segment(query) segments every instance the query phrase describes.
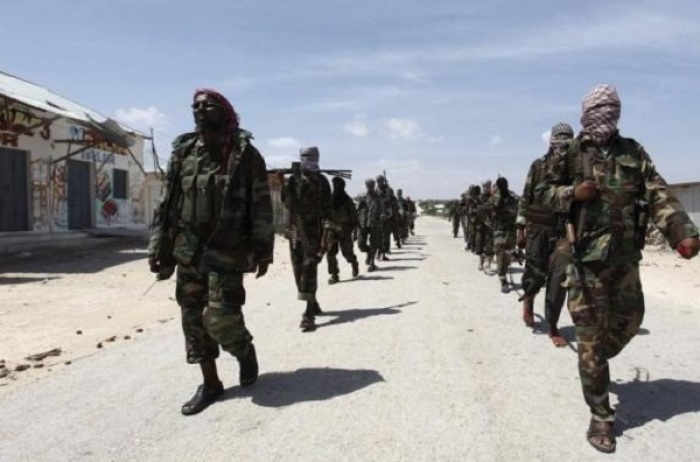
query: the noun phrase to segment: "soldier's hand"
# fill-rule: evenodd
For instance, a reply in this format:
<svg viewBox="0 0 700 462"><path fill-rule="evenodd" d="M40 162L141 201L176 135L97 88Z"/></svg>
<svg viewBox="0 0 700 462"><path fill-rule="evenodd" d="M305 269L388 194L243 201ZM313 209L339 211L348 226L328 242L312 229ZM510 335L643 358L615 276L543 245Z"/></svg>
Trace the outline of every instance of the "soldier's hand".
<svg viewBox="0 0 700 462"><path fill-rule="evenodd" d="M150 271L150 272L155 273L159 273L160 269L160 264L159 264L156 256L154 255L148 255L148 263Z"/></svg>
<svg viewBox="0 0 700 462"><path fill-rule="evenodd" d="M516 244L518 248L523 249L526 245L526 239L524 230L520 228L520 229L517 230L516 240Z"/></svg>
<svg viewBox="0 0 700 462"><path fill-rule="evenodd" d="M574 199L581 202L591 201L591 200L595 199L598 193L598 189L597 185L594 181L590 180L585 180L576 186L574 190Z"/></svg>
<svg viewBox="0 0 700 462"><path fill-rule="evenodd" d="M263 276L267 273L269 265L269 263L260 263L258 266L257 272L255 277L257 279Z"/></svg>
<svg viewBox="0 0 700 462"><path fill-rule="evenodd" d="M696 256L700 250L700 240L696 237L692 237L690 238L685 238L677 245L676 249L682 257L686 259L690 259Z"/></svg>

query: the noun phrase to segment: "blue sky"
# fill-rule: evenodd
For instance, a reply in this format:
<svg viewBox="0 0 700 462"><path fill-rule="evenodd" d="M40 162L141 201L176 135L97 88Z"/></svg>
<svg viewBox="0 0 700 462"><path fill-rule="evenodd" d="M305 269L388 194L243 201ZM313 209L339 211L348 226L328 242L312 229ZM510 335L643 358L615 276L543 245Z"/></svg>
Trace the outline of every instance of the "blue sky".
<svg viewBox="0 0 700 462"><path fill-rule="evenodd" d="M155 127L159 156L167 158L171 138L192 128L190 101L196 87L212 87L227 95L241 115L242 125L254 133L255 143L271 166L288 166L301 146L318 145L323 167L354 169L350 192L360 192L364 179L386 170L393 187L419 199L455 197L469 185L503 174L515 190L521 189L530 162L547 150L543 137L554 123L567 120L578 131L581 97L596 83L616 84L623 103L620 131L644 144L668 182L700 181L699 129L700 93L700 1L589 1L585 2L490 0L419 1L271 0L202 1L164 0L68 0L60 2L24 0L3 6L1 70L45 86L78 102L138 128Z"/></svg>

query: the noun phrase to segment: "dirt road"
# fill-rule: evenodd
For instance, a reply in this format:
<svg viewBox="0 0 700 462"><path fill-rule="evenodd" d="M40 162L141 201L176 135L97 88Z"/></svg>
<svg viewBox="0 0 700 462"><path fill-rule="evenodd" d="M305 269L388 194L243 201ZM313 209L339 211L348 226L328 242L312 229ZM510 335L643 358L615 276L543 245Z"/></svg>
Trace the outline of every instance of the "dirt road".
<svg viewBox="0 0 700 462"><path fill-rule="evenodd" d="M255 338L261 369L260 379L250 390L238 388L236 359L223 356L218 364L227 390L223 399L198 416L182 417L178 409L198 385L198 369L185 363L172 282L160 283L144 296L152 277L146 272L145 255L139 248L113 249L75 259L56 259L53 263L27 262L1 276L0 357L13 369L21 363L36 364L23 357L61 346L61 355L45 358L44 365L0 379L0 460L281 460L328 461L603 460L584 440L588 418L577 375L575 346L555 350L541 331L526 329L520 321L516 293L501 295L497 279L476 271L477 258L463 250L463 242L452 238L447 222L423 217L418 224L418 234L377 271L349 281L350 268L341 261L341 283L328 287L323 262L318 297L325 312L315 333L302 334L297 327L303 307L296 297L284 242L277 246L275 265L264 279L245 278L249 297L245 310L248 325ZM671 281L693 280L698 262L683 262L669 254L645 263L642 276L649 287L644 330L612 365L613 392L622 431L615 460L696 460L700 450L700 313L694 283L676 298ZM563 334L574 339L568 315L562 315Z"/></svg>

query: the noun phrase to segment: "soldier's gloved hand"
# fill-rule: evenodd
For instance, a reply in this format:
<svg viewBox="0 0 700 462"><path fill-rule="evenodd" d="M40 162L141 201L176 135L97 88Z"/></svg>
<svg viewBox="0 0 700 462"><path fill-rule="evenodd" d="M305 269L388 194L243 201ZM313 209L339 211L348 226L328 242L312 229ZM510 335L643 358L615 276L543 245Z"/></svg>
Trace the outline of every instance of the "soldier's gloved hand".
<svg viewBox="0 0 700 462"><path fill-rule="evenodd" d="M516 244L518 248L523 249L526 245L526 239L524 231L522 228L518 228L516 235Z"/></svg>
<svg viewBox="0 0 700 462"><path fill-rule="evenodd" d="M597 185L594 181L590 180L585 180L577 185L574 190L574 199L581 202L591 201L591 200L595 199L598 193L598 189Z"/></svg>
<svg viewBox="0 0 700 462"><path fill-rule="evenodd" d="M696 237L691 237L689 238L685 238L678 243L676 249L682 257L686 259L690 259L696 256L700 250L700 240Z"/></svg>
<svg viewBox="0 0 700 462"><path fill-rule="evenodd" d="M257 279L263 276L267 273L269 265L270 264L266 262L264 263L260 263L258 266L257 272L255 277Z"/></svg>

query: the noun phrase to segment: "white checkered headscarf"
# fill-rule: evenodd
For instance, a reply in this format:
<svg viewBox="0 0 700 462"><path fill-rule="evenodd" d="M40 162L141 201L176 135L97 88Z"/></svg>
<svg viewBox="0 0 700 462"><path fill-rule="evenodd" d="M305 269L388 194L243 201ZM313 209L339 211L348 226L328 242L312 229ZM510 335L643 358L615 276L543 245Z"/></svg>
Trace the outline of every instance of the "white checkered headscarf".
<svg viewBox="0 0 700 462"><path fill-rule="evenodd" d="M616 132L621 110L621 102L615 87L610 85L602 84L595 87L583 98L582 105L582 115L581 119L582 129L582 133L590 138L599 145L605 145Z"/></svg>
<svg viewBox="0 0 700 462"><path fill-rule="evenodd" d="M556 150L560 150L567 146L569 142L573 137L574 135L572 127L568 123L561 122L552 127L550 137L550 145L552 149Z"/></svg>

